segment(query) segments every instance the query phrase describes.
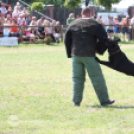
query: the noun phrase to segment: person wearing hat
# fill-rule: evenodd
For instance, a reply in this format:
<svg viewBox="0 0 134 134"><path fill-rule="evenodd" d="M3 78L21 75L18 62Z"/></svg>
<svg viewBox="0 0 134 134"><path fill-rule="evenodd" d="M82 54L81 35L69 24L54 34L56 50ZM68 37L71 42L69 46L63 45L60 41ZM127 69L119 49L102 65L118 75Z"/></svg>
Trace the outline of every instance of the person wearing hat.
<svg viewBox="0 0 134 134"><path fill-rule="evenodd" d="M1 9L0 10L2 14L5 14L7 11L6 7L5 9L6 4L4 3L1 4Z"/></svg>
<svg viewBox="0 0 134 134"><path fill-rule="evenodd" d="M10 14L12 18L12 7L9 7L7 13L6 11L5 16L6 18L7 14Z"/></svg>

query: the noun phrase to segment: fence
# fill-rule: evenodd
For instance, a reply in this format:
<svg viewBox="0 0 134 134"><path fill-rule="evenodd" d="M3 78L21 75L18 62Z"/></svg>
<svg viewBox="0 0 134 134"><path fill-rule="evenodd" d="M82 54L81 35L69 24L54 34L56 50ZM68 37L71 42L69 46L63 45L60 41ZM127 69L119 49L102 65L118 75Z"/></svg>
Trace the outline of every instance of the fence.
<svg viewBox="0 0 134 134"><path fill-rule="evenodd" d="M38 30L38 27L44 27L42 28L47 27L60 27L61 29L61 33L60 31L61 35L61 39L63 43L64 38L64 34L68 26L69 25L59 25L61 26L0 26L1 29L1 27L4 28L9 28L16 27L20 30L21 36L19 38L22 43L24 38L25 33L24 35L25 28L32 27L30 28L34 27L35 28L36 27ZM134 40L134 26L132 25L115 25L120 27L124 26L128 26L130 28L132 36L132 40ZM104 25L104 27L111 26L116 26L114 25ZM3 37L3 35L1 32L1 37Z"/></svg>

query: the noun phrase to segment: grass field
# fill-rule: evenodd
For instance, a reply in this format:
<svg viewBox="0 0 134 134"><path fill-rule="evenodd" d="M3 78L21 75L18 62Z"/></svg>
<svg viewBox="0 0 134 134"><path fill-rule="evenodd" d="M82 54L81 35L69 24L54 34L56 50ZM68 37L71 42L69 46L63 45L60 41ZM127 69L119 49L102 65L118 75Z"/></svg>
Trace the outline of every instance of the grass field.
<svg viewBox="0 0 134 134"><path fill-rule="evenodd" d="M74 107L71 98L72 94L71 73L71 59L67 59L65 51L63 44L55 45L49 45L49 46L42 44L36 45L30 44L32 45L21 45L18 47L0 47L0 134L134 134L134 78L115 71L108 68L104 66L101 66L106 80L109 91L110 98L116 100L115 104L111 106L105 107L101 107L99 103L95 93L88 76L86 76L87 78L85 86L84 97L81 107ZM134 44L133 42L129 44L122 43L121 48L134 63ZM105 55L99 58L107 60L108 54L106 53Z"/></svg>

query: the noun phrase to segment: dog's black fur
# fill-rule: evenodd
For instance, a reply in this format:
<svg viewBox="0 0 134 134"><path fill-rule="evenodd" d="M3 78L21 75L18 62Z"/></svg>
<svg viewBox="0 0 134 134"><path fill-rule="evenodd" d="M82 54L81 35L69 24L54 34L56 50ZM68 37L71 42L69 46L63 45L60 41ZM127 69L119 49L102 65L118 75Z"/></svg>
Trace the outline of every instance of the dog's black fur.
<svg viewBox="0 0 134 134"><path fill-rule="evenodd" d="M120 49L119 44L118 46L118 41L119 43L120 39L115 39L117 40L113 39L114 40L109 39L108 40L106 44L108 48L109 58L109 62L103 61L102 62L99 58L95 57L97 61L101 64L105 65L113 69L124 73L131 76L134 76L134 63L132 63Z"/></svg>

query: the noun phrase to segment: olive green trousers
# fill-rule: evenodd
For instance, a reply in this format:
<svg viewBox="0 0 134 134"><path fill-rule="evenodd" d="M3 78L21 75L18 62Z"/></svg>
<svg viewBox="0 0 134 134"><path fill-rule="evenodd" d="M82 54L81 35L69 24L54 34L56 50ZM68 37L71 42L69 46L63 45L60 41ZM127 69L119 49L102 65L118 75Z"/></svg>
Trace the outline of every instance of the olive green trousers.
<svg viewBox="0 0 134 134"><path fill-rule="evenodd" d="M72 57L72 72L73 88L73 98L72 98L74 103L77 103L82 101L83 95L84 86L85 78L85 72L87 69L88 75L93 85L95 91L100 102L101 103L105 102L109 100L108 92L104 77L103 76L99 63L95 60L95 57Z"/></svg>

